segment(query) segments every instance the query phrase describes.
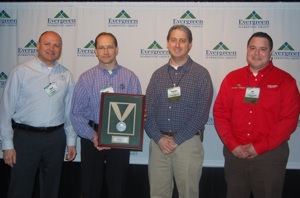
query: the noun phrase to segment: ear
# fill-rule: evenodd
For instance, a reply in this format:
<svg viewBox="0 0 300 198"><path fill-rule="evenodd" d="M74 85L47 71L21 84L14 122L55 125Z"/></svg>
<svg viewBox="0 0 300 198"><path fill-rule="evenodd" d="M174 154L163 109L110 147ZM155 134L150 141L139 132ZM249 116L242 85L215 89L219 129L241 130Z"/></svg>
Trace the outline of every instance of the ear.
<svg viewBox="0 0 300 198"><path fill-rule="evenodd" d="M189 43L189 50L193 49L192 48L192 43Z"/></svg>
<svg viewBox="0 0 300 198"><path fill-rule="evenodd" d="M119 51L118 45L115 50L116 50L116 55L118 55Z"/></svg>

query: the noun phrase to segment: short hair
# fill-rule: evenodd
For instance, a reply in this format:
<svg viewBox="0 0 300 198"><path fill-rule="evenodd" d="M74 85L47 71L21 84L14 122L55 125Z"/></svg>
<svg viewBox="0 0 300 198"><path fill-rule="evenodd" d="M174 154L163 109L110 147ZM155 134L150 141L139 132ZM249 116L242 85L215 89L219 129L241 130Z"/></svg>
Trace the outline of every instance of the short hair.
<svg viewBox="0 0 300 198"><path fill-rule="evenodd" d="M53 31L47 31L43 32L40 36L38 41L40 42L42 37L47 33L53 33L57 35L60 39L61 43L62 42L62 38L61 37L57 32Z"/></svg>
<svg viewBox="0 0 300 198"><path fill-rule="evenodd" d="M272 39L267 33L263 32L257 32L253 34L249 39L247 43L247 46L249 46L249 44L252 39L252 38L257 37L264 38L268 40L270 49L271 51L273 48L273 41Z"/></svg>
<svg viewBox="0 0 300 198"><path fill-rule="evenodd" d="M97 39L102 36L105 35L112 37L114 41L115 47L119 46L118 45L118 43L116 37L111 33L105 32L101 32L103 33L100 33L96 36L95 41L95 48L97 48Z"/></svg>
<svg viewBox="0 0 300 198"><path fill-rule="evenodd" d="M179 29L180 30L184 31L187 35L189 41L191 44L193 39L191 30L186 26L184 25L173 25L169 30L167 37L167 41L168 41L173 30Z"/></svg>

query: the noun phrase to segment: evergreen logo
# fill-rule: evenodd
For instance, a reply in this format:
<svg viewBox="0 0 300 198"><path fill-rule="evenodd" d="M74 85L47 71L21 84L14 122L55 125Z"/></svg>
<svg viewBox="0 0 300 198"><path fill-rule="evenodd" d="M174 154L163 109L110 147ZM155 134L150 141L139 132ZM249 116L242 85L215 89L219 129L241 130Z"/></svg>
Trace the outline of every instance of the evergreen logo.
<svg viewBox="0 0 300 198"><path fill-rule="evenodd" d="M92 40L86 44L83 48L77 48L77 56L84 57L94 57L95 55L94 48L95 50L95 42Z"/></svg>
<svg viewBox="0 0 300 198"><path fill-rule="evenodd" d="M186 13L185 13L179 18L182 19L196 19L196 17L188 10L187 9Z"/></svg>
<svg viewBox="0 0 300 198"><path fill-rule="evenodd" d="M206 50L206 58L209 59L236 59L237 52L236 51L232 51L221 41L211 50Z"/></svg>
<svg viewBox="0 0 300 198"><path fill-rule="evenodd" d="M189 27L203 27L203 20L196 19L195 15L193 14L188 10L183 14L182 14L180 18L178 19L173 19L173 23L174 25L179 24L183 24Z"/></svg>
<svg viewBox="0 0 300 198"><path fill-rule="evenodd" d="M246 19L262 19L254 10Z"/></svg>
<svg viewBox="0 0 300 198"><path fill-rule="evenodd" d="M149 46L147 49L141 49L141 52L140 57L145 58L169 58L169 54L168 50L163 50L163 48L159 44L158 42L154 40Z"/></svg>
<svg viewBox="0 0 300 198"><path fill-rule="evenodd" d="M277 50L281 51L282 50L290 51L294 51L294 50L291 45L287 42L286 42Z"/></svg>
<svg viewBox="0 0 300 198"><path fill-rule="evenodd" d="M123 9L115 18L131 18Z"/></svg>
<svg viewBox="0 0 300 198"><path fill-rule="evenodd" d="M238 20L238 24L239 28L269 28L270 23L269 20L263 20L261 16L255 11L253 11L245 18L247 19L240 19Z"/></svg>
<svg viewBox="0 0 300 198"><path fill-rule="evenodd" d="M229 50L229 49L226 45L221 42L220 43L216 45L213 49L214 50Z"/></svg>
<svg viewBox="0 0 300 198"><path fill-rule="evenodd" d="M12 18L3 10L0 14L0 18Z"/></svg>
<svg viewBox="0 0 300 198"><path fill-rule="evenodd" d="M300 54L299 50L298 52L294 50L294 48L287 42L283 42L285 43L281 45L278 49L279 50L273 50L272 54L272 58L275 59L292 59L299 60L300 58Z"/></svg>
<svg viewBox="0 0 300 198"><path fill-rule="evenodd" d="M65 13L63 13L65 12L61 10L54 18L69 18L69 16Z"/></svg>
<svg viewBox="0 0 300 198"><path fill-rule="evenodd" d="M206 125L214 125L214 118L213 117L209 117L208 121L207 121Z"/></svg>
<svg viewBox="0 0 300 198"><path fill-rule="evenodd" d="M163 49L155 40L147 49Z"/></svg>
<svg viewBox="0 0 300 198"><path fill-rule="evenodd" d="M37 53L37 45L35 41L34 40L30 40L23 48L19 47L18 50L18 56L35 56Z"/></svg>
<svg viewBox="0 0 300 198"><path fill-rule="evenodd" d="M17 19L12 19L9 14L5 13L7 12L3 10L0 13L0 27L3 26L17 26Z"/></svg>
<svg viewBox="0 0 300 198"><path fill-rule="evenodd" d="M31 40L26 46L25 44L25 48L36 48L37 46L36 42L33 40Z"/></svg>
<svg viewBox="0 0 300 198"><path fill-rule="evenodd" d="M0 75L0 88L4 88L6 84L6 81L8 76L3 72L1 72Z"/></svg>
<svg viewBox="0 0 300 198"><path fill-rule="evenodd" d="M138 20L136 19L132 19L128 13L124 10L123 10L114 17L116 18L109 18L108 21L108 26L111 27L137 27L138 25Z"/></svg>
<svg viewBox="0 0 300 198"><path fill-rule="evenodd" d="M48 26L55 27L72 27L76 25L76 19L72 19L62 10L53 17L55 18L48 18L48 22L47 20Z"/></svg>

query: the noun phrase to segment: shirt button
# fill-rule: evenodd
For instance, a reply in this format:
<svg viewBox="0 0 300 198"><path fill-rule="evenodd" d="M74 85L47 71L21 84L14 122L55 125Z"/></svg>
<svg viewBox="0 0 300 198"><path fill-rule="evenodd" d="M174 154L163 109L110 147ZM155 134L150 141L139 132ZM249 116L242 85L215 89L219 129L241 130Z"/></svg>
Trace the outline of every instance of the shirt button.
<svg viewBox="0 0 300 198"><path fill-rule="evenodd" d="M170 121L170 119L167 120Z"/></svg>
<svg viewBox="0 0 300 198"><path fill-rule="evenodd" d="M250 133L247 133L247 136L250 136Z"/></svg>
<svg viewBox="0 0 300 198"><path fill-rule="evenodd" d="M169 106L169 110L170 109L173 107Z"/></svg>
<svg viewBox="0 0 300 198"><path fill-rule="evenodd" d="M251 122L248 122L248 125L251 125Z"/></svg>
<svg viewBox="0 0 300 198"><path fill-rule="evenodd" d="M249 113L252 114L252 113L251 109Z"/></svg>

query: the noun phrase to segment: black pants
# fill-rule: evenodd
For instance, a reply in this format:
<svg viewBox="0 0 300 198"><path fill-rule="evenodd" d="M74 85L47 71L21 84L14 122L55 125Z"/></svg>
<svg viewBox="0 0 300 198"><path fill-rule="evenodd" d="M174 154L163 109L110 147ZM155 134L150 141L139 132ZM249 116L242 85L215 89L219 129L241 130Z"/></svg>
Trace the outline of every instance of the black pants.
<svg viewBox="0 0 300 198"><path fill-rule="evenodd" d="M81 178L82 198L101 198L103 186L103 180L105 177L108 189L108 198L121 198L125 197L126 178L127 176L129 164L129 155L130 151L121 149L114 149L98 151L90 140L85 139L81 138Z"/></svg>
<svg viewBox="0 0 300 198"><path fill-rule="evenodd" d="M276 148L252 159L240 159L236 157L224 147L225 165L225 178L227 186L227 198L248 198L251 191L254 198L281 198L285 178L286 168L287 160L288 162L289 150L288 144L289 143L285 142Z"/></svg>
<svg viewBox="0 0 300 198"><path fill-rule="evenodd" d="M39 190L40 198L54 198L58 197L60 182L62 168L65 151L66 141L66 137L63 127L50 133L40 132L36 132L20 129L15 129L13 141L16 152L16 163L11 170L11 178L8 196L10 198L31 198L34 189L37 172L39 172Z"/></svg>

